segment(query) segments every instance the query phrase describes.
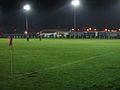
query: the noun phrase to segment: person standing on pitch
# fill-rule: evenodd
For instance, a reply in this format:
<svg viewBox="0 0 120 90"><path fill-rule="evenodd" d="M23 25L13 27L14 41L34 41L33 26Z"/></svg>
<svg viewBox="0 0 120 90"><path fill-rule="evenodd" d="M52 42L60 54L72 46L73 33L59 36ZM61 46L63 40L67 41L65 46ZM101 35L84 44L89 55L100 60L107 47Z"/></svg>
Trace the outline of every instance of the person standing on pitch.
<svg viewBox="0 0 120 90"><path fill-rule="evenodd" d="M0 34L0 43L1 41L2 36Z"/></svg>
<svg viewBox="0 0 120 90"><path fill-rule="evenodd" d="M42 38L41 40L41 35L39 35L39 39L41 42Z"/></svg>
<svg viewBox="0 0 120 90"><path fill-rule="evenodd" d="M39 40L41 41L42 40L41 31L39 34Z"/></svg>
<svg viewBox="0 0 120 90"><path fill-rule="evenodd" d="M29 43L29 35L27 35L27 40Z"/></svg>
<svg viewBox="0 0 120 90"><path fill-rule="evenodd" d="M11 34L9 37L9 46L13 46L12 45L13 38Z"/></svg>

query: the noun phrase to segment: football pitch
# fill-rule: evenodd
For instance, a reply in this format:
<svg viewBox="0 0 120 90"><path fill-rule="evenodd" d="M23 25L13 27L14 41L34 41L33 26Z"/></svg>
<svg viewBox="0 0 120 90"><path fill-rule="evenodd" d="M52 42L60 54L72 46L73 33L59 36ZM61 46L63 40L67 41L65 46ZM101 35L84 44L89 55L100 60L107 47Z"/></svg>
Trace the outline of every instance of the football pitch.
<svg viewBox="0 0 120 90"><path fill-rule="evenodd" d="M108 40L98 39L100 40L94 39L90 40L86 39L43 39L41 42L37 39L32 39L28 42L24 39L14 39L13 42L13 48L9 47L8 43L8 39L0 39L0 90L120 90L120 40Z"/></svg>

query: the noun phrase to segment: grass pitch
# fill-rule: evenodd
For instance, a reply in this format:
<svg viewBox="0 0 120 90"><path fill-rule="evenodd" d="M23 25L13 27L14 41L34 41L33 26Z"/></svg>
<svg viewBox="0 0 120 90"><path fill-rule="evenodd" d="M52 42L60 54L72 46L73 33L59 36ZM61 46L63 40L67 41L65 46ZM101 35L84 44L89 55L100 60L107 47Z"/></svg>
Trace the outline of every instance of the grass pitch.
<svg viewBox="0 0 120 90"><path fill-rule="evenodd" d="M45 39L42 41L37 40L39 39L31 39L30 42L27 42L26 39L14 39L13 44L12 52L11 53L11 49L8 45L8 39L1 39L0 42L0 90L120 90L120 40L80 40L74 39L70 40L60 39ZM12 58L13 68L12 78L10 78L11 76L11 60Z"/></svg>

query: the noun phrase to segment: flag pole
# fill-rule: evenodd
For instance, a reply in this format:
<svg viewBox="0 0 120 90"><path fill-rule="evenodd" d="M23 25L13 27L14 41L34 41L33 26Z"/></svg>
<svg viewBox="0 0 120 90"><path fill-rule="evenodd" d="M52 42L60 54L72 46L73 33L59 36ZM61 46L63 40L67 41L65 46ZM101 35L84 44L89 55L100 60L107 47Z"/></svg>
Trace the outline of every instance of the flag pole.
<svg viewBox="0 0 120 90"><path fill-rule="evenodd" d="M10 46L10 55L11 53L10 62L10 66L11 78L13 78L13 55L12 50L12 46Z"/></svg>
<svg viewBox="0 0 120 90"><path fill-rule="evenodd" d="M12 44L13 38L11 34L9 37L9 41L10 53L10 77L13 78L13 49L12 51L13 47Z"/></svg>

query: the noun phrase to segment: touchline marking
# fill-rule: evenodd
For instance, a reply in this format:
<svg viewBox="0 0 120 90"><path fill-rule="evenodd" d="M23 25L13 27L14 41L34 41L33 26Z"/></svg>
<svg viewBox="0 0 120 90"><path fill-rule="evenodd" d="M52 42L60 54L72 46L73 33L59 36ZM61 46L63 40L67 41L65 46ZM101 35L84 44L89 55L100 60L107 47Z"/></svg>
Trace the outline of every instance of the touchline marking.
<svg viewBox="0 0 120 90"><path fill-rule="evenodd" d="M76 64L80 62L82 62L93 59L100 57L109 55L113 53L113 52L105 54L94 56L89 58L76 61L69 63L58 66L46 68L41 70L35 71L33 72L38 73L41 71L50 70L51 70L59 68L64 67L71 65ZM20 77L30 75L34 73L32 72L29 72L27 73L16 75L16 77Z"/></svg>
<svg viewBox="0 0 120 90"><path fill-rule="evenodd" d="M95 56L88 58L76 61L69 63L64 64L59 66L47 68L42 70L49 70L58 68L63 67L65 67L71 65L76 64L80 62L82 62L93 59L100 57L105 56L112 54L113 53L108 53L110 54L104 54Z"/></svg>

